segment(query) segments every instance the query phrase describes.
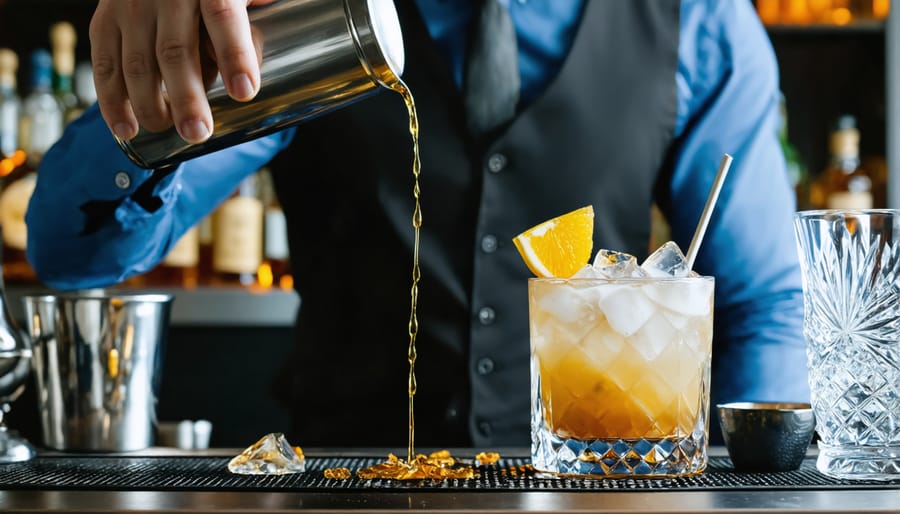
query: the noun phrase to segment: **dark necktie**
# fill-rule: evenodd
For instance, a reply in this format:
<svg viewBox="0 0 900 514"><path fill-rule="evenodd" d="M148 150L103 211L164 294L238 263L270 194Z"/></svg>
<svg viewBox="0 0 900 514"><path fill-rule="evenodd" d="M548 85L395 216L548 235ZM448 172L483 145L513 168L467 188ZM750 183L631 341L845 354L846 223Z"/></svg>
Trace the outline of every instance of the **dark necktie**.
<svg viewBox="0 0 900 514"><path fill-rule="evenodd" d="M515 29L507 8L497 0L482 0L482 7L476 18L471 38L464 80L464 99L469 129L475 137L479 137L508 121L514 116L519 96L520 84Z"/></svg>

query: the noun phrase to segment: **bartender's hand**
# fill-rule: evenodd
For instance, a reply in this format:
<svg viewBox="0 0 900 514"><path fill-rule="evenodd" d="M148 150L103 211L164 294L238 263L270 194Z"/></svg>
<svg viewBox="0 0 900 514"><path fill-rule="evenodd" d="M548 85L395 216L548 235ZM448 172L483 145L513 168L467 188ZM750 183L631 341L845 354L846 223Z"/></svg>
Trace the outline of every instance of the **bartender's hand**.
<svg viewBox="0 0 900 514"><path fill-rule="evenodd" d="M139 125L151 131L160 131L174 125L182 138L191 143L202 142L211 135L213 123L205 92L205 82L220 72L227 91L234 100L245 101L252 99L258 91L260 54L254 45L247 13L247 6L267 4L275 0L100 0L90 25L92 61L98 101L103 117L113 133L120 138L129 139L137 135ZM201 33L201 20L205 30Z"/></svg>

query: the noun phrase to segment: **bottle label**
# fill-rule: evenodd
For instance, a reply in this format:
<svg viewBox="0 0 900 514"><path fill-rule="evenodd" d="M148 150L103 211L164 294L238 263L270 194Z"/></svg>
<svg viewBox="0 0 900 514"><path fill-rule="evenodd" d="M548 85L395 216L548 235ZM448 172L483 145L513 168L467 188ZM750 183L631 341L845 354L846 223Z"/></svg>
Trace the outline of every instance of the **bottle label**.
<svg viewBox="0 0 900 514"><path fill-rule="evenodd" d="M871 209L873 206L873 197L871 193L867 192L834 192L829 195L826 204L826 208L831 209Z"/></svg>
<svg viewBox="0 0 900 514"><path fill-rule="evenodd" d="M264 236L265 246L264 254L267 258L275 260L285 260L289 258L289 251L286 220L283 210L279 208L268 208L265 214L265 232Z"/></svg>
<svg viewBox="0 0 900 514"><path fill-rule="evenodd" d="M198 231L197 227L193 227L181 237L174 247L170 251L163 261L164 265L172 267L187 268L197 266L199 261L199 244Z"/></svg>
<svg viewBox="0 0 900 514"><path fill-rule="evenodd" d="M36 185L36 174L30 173L8 185L0 196L0 227L2 227L3 242L11 248L25 251L27 239L27 230L25 220L25 214L31 197Z"/></svg>
<svg viewBox="0 0 900 514"><path fill-rule="evenodd" d="M217 218L214 224L213 257L213 269L218 272L242 274L256 272L262 260L262 240L263 206L256 197L233 197L224 202L216 213Z"/></svg>
<svg viewBox="0 0 900 514"><path fill-rule="evenodd" d="M22 144L27 153L37 162L43 155L62 135L63 120L62 111L58 107L52 109L43 105L44 109L33 112L26 112L22 119L20 127L20 137L25 137L27 142ZM54 97L48 97L51 101L55 102Z"/></svg>

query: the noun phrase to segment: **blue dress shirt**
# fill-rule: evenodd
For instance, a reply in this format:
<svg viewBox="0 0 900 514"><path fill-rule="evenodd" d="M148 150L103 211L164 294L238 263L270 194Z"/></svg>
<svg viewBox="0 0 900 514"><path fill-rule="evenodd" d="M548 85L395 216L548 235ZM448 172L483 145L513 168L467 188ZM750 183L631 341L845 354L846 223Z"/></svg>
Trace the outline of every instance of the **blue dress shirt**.
<svg viewBox="0 0 900 514"><path fill-rule="evenodd" d="M682 0L680 16L679 61L675 80L678 101L675 135L678 147L669 190L673 206L667 214L674 241L689 242L708 191L695 185L710 183L723 152L735 157L695 266L698 271L716 276L716 331L718 363L741 362L723 373L729 381L719 384L719 399L799 401L807 398L800 273L791 222L795 202L776 135L778 108L778 75L773 50L749 0ZM26 219L28 226L28 257L44 282L58 289L72 289L107 286L153 268L183 234L233 191L241 179L256 171L291 141L290 130L187 162L139 195L134 194L152 174L133 165L117 147L95 106L68 127L61 141L45 155ZM535 98L554 77L569 51L585 0L507 0L517 31L523 102ZM416 0L429 31L448 63L458 85L461 81L467 30L475 9L470 1ZM163 200L153 206L139 200L149 195ZM89 223L90 218L105 214L106 223Z"/></svg>

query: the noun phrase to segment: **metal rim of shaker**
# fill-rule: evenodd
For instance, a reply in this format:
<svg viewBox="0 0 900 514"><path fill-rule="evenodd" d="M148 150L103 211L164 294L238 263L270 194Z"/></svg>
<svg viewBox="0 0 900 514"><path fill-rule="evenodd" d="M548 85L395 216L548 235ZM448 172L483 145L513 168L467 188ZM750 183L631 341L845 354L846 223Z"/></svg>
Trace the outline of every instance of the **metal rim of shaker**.
<svg viewBox="0 0 900 514"><path fill-rule="evenodd" d="M368 8L368 0L343 0L343 4L348 30L355 44L355 50L359 60L367 75L380 85L389 88L399 80L402 70L394 70L382 50L381 42L377 37L373 21ZM378 52L367 52L369 42L373 43ZM355 2L365 4L366 8L350 5ZM361 31L359 26L360 22L365 30ZM387 73L379 73L379 70L385 70ZM400 63L401 67L405 63Z"/></svg>

